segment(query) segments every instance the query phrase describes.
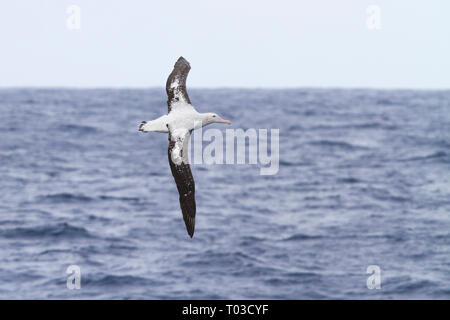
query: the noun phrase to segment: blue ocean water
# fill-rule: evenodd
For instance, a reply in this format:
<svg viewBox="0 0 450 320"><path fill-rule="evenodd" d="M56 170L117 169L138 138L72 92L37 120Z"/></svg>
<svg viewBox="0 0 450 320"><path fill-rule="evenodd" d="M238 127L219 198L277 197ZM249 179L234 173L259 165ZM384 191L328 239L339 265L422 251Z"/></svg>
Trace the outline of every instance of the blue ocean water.
<svg viewBox="0 0 450 320"><path fill-rule="evenodd" d="M196 181L197 219L195 236L192 240L187 235L178 203L178 195L167 161L167 135L159 133L139 134L136 128L141 121L155 118L166 112L166 96L162 88L148 90L0 89L0 298L31 299L396 299L450 299L450 91L304 89L280 90L220 89L190 90L191 100L200 112L214 111L233 122L232 128L280 128L280 167L277 175L261 177L258 165L193 165L192 170ZM66 268L75 264L81 269L81 289L68 290ZM367 286L367 268L372 264L380 267L382 288L370 290ZM223 131L225 126L211 125Z"/></svg>

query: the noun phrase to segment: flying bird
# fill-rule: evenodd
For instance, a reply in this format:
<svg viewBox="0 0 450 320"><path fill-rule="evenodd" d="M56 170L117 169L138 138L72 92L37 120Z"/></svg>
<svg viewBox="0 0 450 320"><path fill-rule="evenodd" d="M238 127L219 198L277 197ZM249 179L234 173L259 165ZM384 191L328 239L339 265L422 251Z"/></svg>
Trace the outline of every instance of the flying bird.
<svg viewBox="0 0 450 320"><path fill-rule="evenodd" d="M179 200L182 213L188 234L192 238L194 234L196 209L195 194L195 184L190 167L188 159L188 145L190 136L193 130L197 129L212 123L220 123L231 124L230 120L224 120L215 113L198 113L192 105L186 89L186 81L190 68L190 63L181 56L175 64L173 70L167 79L166 86L168 113L152 121L142 121L139 127L139 131L144 132L157 132L168 133L169 142L168 153L169 164L179 193Z"/></svg>

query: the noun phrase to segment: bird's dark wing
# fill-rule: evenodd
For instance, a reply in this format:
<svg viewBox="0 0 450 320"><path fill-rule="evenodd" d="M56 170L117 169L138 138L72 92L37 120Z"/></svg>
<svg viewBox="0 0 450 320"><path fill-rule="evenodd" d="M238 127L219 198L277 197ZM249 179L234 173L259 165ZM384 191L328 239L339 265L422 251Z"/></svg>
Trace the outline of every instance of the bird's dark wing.
<svg viewBox="0 0 450 320"><path fill-rule="evenodd" d="M179 201L187 231L190 237L192 238L194 233L195 225L196 206L195 199L195 184L190 167L187 154L190 132L171 132L169 127L169 140L168 157L171 170L173 176L179 193Z"/></svg>
<svg viewBox="0 0 450 320"><path fill-rule="evenodd" d="M168 98L167 105L168 103L168 113L174 108L176 108L176 102L181 102L183 104L191 104L189 97L186 90L186 81L188 74L190 70L190 63L181 56L177 61L175 65L173 70L169 76L166 83L166 90Z"/></svg>

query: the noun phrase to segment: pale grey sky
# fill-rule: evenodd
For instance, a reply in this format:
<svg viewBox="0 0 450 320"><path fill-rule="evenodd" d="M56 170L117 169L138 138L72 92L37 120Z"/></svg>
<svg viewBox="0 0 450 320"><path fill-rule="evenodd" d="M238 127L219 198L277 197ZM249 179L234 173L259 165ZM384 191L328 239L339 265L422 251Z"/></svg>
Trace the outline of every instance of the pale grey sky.
<svg viewBox="0 0 450 320"><path fill-rule="evenodd" d="M301 0L232 0L220 1L208 0L172 1L50 0L16 0L0 2L0 38L2 42L0 57L0 86L152 87L164 85L174 63L181 54L190 62L192 67L188 82L190 87L325 87L434 88L450 88L450 0L348 0L344 1L328 0L305 1ZM69 14L65 11L73 3L81 8L81 30L70 30L66 25ZM380 7L381 29L373 31L367 27L368 16L366 9L370 4Z"/></svg>

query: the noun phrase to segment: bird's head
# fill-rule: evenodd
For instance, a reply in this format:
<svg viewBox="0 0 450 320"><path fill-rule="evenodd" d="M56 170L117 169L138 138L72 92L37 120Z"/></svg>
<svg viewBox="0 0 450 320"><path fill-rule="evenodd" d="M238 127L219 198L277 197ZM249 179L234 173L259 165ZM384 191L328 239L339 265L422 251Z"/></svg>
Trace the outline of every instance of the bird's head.
<svg viewBox="0 0 450 320"><path fill-rule="evenodd" d="M204 125L210 124L213 123L224 123L230 125L231 125L231 121L227 120L225 120L219 116L215 113L205 113L204 116L204 120L203 118Z"/></svg>

